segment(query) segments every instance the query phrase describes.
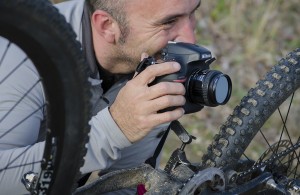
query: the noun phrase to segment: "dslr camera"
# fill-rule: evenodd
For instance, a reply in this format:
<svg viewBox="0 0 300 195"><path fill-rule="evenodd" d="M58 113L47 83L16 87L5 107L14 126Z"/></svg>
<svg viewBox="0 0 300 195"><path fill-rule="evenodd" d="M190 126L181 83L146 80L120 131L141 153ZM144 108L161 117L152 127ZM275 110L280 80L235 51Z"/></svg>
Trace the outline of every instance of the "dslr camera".
<svg viewBox="0 0 300 195"><path fill-rule="evenodd" d="M209 50L201 46L193 44L180 42L169 42L165 48L161 51L161 60L166 61L177 61L181 66L180 71L170 74L157 77L150 85L153 85L159 82L165 81L172 82L178 82L183 83L186 89L186 102L183 107L186 114L200 111L205 106L213 107L226 104L230 98L232 89L232 83L230 77L217 70L210 70L209 66L215 59ZM144 70L146 67L157 63L156 59L150 56L150 57L143 59L138 66L136 70L138 73ZM169 108L165 110L170 110L173 108Z"/></svg>

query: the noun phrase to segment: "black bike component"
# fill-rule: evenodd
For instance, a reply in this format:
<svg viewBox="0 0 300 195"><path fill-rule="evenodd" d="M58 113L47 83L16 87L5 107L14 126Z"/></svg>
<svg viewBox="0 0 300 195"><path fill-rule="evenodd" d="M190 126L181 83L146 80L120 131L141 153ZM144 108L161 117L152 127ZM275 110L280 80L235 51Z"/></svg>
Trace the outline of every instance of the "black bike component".
<svg viewBox="0 0 300 195"><path fill-rule="evenodd" d="M178 195L187 195L198 194L204 190L201 189L205 188L204 189L208 188L214 191L219 191L217 192L224 191L225 189L225 179L223 171L217 168L211 167L208 168L200 171L196 173L191 177L187 180L187 182L182 185L178 190Z"/></svg>
<svg viewBox="0 0 300 195"><path fill-rule="evenodd" d="M90 95L87 68L88 68L82 55L80 44L75 40L76 36L72 29L66 22L64 17L51 4L48 0L0 0L0 36L5 38L11 42L7 48L14 44L18 46L25 52L35 65L41 77L42 82L47 100L47 105L45 105L47 113L46 130L47 128L46 143L43 159L40 161L42 169L37 178L36 185L32 191L35 194L70 194L75 187L74 185L79 177L79 169L83 164L83 157L86 152L85 144L88 140L87 134L89 130L88 120L90 119L90 107L89 103ZM24 175L29 182L30 175Z"/></svg>
<svg viewBox="0 0 300 195"><path fill-rule="evenodd" d="M179 138L182 142L182 143L181 147L175 150L170 157L170 158L167 163L164 170L168 173L170 174L176 167L182 164L187 166L188 167L194 166L187 160L186 155L184 151L184 149L186 145L191 143L193 139L197 139L194 136L190 135L180 123L179 121L175 120L176 121L172 121L170 125L170 129L174 131L175 133Z"/></svg>
<svg viewBox="0 0 300 195"><path fill-rule="evenodd" d="M174 120L176 121L172 121L170 125L170 129L173 130L183 144L181 148L183 150L185 145L191 143L193 139L195 139L197 138L193 136L188 133L185 129L180 123L178 120Z"/></svg>
<svg viewBox="0 0 300 195"><path fill-rule="evenodd" d="M207 153L203 158L204 165L208 167L213 166L229 168L235 169L238 161L254 137L259 131L263 134L260 130L266 121L281 104L299 88L300 84L300 49L298 48L279 61L277 65L272 68L272 70L267 73L264 79L258 81L257 86L249 91L247 96L242 99L240 105L234 109L233 113L221 127L219 133L215 136L214 141L208 148ZM284 173L293 177L299 177L297 169L299 162L299 149L295 148L296 149L289 151L295 155L294 162L295 169L293 173ZM292 137L288 135L289 140L292 146L299 144L299 138L292 142ZM281 134L289 132L285 123L285 119L282 119L284 123ZM272 158L277 159L275 158L279 153L276 149ZM265 162L268 164L272 163L272 159ZM280 163L285 163L287 162L276 161ZM280 139L277 143L280 143Z"/></svg>
<svg viewBox="0 0 300 195"><path fill-rule="evenodd" d="M171 173L171 171L181 164L188 166L189 166L192 164L187 160L186 155L184 151L180 149L176 149L172 154L167 163L164 170L167 173Z"/></svg>
<svg viewBox="0 0 300 195"><path fill-rule="evenodd" d="M26 189L30 192L34 192L35 190L35 188L38 178L37 174L31 171L26 173L25 173L22 178L21 180L23 184L24 184Z"/></svg>
<svg viewBox="0 0 300 195"><path fill-rule="evenodd" d="M295 143L297 144L292 145L288 148L286 150L279 152L274 150L274 154L263 162L256 162L251 168L242 170L242 171L238 176L239 180L240 179L250 174L258 172L267 171L272 173L276 177L287 177L287 174L290 174L297 178L298 176L297 172L298 168L298 166L297 162L299 162L299 161L298 157L295 157L296 155L295 151L297 151L300 147L300 142ZM293 160L297 160L295 165L297 166L294 169L295 173L287 171L292 167ZM284 161L284 157L288 157L288 161ZM290 155L295 156L293 157Z"/></svg>
<svg viewBox="0 0 300 195"><path fill-rule="evenodd" d="M300 180L298 179L290 179L292 180L288 181L287 188L288 186L288 190L290 190L294 192L299 194L300 192Z"/></svg>
<svg viewBox="0 0 300 195"><path fill-rule="evenodd" d="M231 195L235 194L244 195L251 195L255 194L260 195L266 194L279 195L286 195L287 193L283 186L281 186L277 185L274 181L271 173L266 172L260 175L256 178L242 185L234 187L234 188L227 190L221 191L217 191L217 192L213 191L208 188L200 193L202 194L200 195Z"/></svg>

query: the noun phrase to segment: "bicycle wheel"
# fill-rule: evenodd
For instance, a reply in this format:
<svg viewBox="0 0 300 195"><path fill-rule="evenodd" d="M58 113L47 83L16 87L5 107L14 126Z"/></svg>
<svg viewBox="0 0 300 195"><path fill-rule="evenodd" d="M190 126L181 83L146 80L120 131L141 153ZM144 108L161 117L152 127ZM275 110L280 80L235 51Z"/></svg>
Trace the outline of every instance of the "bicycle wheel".
<svg viewBox="0 0 300 195"><path fill-rule="evenodd" d="M299 150L298 145L300 141L299 124L296 123L299 121L299 96L300 74L300 48L288 54L286 58L281 59L266 75L264 79L258 81L256 87L250 90L247 95L243 98L238 106L234 109L233 113L221 127L219 132L215 137L213 142L208 148L206 155L204 155L203 160L205 166L213 166L230 168L234 169L238 162L242 162L246 161L251 162L250 166L266 163L266 168L275 175L287 178L299 178L300 171L299 162ZM238 170L242 172L247 170ZM286 153L280 157L285 151Z"/></svg>
<svg viewBox="0 0 300 195"><path fill-rule="evenodd" d="M76 36L61 14L46 0L0 0L0 143L1 149L0 154L1 160L0 175L1 193L10 194L10 189L26 187L21 183L21 177L31 171L39 174L35 175L27 174L24 178L28 185L32 194L70 194L76 187L75 183L80 175L79 169L83 164L86 151L85 145L88 140L88 133L90 129L88 122L90 118L90 86L88 80L88 68L82 55L80 43L75 40ZM40 141L36 134L43 135L36 131L31 131L35 126L30 123L34 120L36 121L39 116L37 124L40 132L46 132ZM7 182L11 176L18 179L12 183ZM10 158L5 158L4 152L11 152ZM28 79L28 75L38 75L37 78ZM18 143L9 143L15 139L22 140ZM3 186L7 187L9 191L3 191ZM42 148L39 155L37 149ZM18 56L23 56L21 62ZM36 97L45 97L42 100ZM14 90L8 92L7 88ZM22 165L17 162L24 162ZM16 64L6 63L15 62Z"/></svg>

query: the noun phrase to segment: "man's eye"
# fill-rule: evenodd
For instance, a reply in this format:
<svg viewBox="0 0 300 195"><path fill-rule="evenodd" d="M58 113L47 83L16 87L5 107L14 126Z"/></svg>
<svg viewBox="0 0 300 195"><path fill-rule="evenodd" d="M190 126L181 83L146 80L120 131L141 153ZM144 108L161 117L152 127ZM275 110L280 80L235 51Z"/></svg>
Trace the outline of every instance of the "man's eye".
<svg viewBox="0 0 300 195"><path fill-rule="evenodd" d="M174 24L177 20L178 19L174 19L167 21L162 24L164 25L170 25Z"/></svg>

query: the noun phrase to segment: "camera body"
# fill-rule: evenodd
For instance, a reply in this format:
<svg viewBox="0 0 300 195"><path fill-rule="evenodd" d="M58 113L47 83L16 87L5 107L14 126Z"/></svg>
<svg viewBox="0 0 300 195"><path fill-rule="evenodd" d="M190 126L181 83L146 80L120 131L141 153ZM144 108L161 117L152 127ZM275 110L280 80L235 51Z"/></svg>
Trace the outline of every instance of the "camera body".
<svg viewBox="0 0 300 195"><path fill-rule="evenodd" d="M209 67L211 63L215 60L209 50L201 46L193 44L180 42L169 42L165 48L164 47L161 53L161 59L164 61L176 61L181 65L181 69L178 72L158 77L149 85L153 85L159 82L179 82L184 84L186 89L186 103L183 107L186 114L200 111L205 106L213 107L227 103L231 94L232 85L230 77L216 70L210 70ZM153 57L147 57L137 66L137 72L142 72L147 66L158 63Z"/></svg>

